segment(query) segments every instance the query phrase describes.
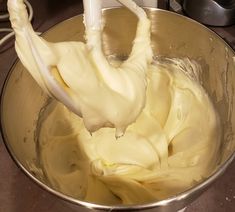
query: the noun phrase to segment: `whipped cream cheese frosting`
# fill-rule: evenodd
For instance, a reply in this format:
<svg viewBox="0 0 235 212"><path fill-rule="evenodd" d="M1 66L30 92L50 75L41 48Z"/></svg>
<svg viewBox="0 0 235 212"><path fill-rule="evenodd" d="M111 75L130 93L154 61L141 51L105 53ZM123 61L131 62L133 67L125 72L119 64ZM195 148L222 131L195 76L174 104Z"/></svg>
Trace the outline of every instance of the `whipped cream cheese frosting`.
<svg viewBox="0 0 235 212"><path fill-rule="evenodd" d="M83 118L84 125L91 133L102 127L111 127L116 128L116 137L122 136L129 124L133 123L141 112L145 104L146 94L146 71L148 66L152 61L152 55L150 35L150 22L142 8L138 7L132 0L119 1L135 12L139 20L131 54L127 60L115 67L109 63L102 51L102 33L103 25L101 17L101 8L99 9L100 0L84 1L85 11L85 18L87 43L77 42L66 42L54 43L48 42L36 34L28 20L28 16L26 8L22 0L8 0L8 9L12 26L15 32L16 39L15 44L15 48L20 60L36 81L47 94L59 100L75 113ZM93 16L89 17L89 13L90 6L100 20L96 20Z"/></svg>
<svg viewBox="0 0 235 212"><path fill-rule="evenodd" d="M149 69L147 73L148 86L147 91L146 105L136 122L129 126L124 136L116 140L114 136L115 130L111 128L103 128L90 135L84 126L81 118L75 115L60 103L54 102L47 107L42 118L41 129L39 135L40 160L49 184L55 189L75 198L91 202L108 205L119 204L139 204L164 199L190 188L205 178L209 176L216 166L219 152L220 140L220 123L211 101L199 83L197 74L200 70L196 63L188 59L175 59L158 60Z"/></svg>

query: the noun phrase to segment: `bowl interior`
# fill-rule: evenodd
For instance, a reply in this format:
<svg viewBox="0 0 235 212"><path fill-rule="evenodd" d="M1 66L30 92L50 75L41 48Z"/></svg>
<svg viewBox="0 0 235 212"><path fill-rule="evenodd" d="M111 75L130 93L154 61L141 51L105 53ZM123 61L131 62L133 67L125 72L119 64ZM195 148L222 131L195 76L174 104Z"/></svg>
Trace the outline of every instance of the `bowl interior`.
<svg viewBox="0 0 235 212"><path fill-rule="evenodd" d="M224 164L228 163L228 159L232 157L235 147L234 135L235 129L235 119L234 92L235 88L234 59L234 51L219 37L211 31L196 22L182 16L168 12L155 9L148 9L147 11L152 23L152 47L155 55L171 57L188 57L197 61L202 66L203 71L200 77L202 83L205 89L211 98L214 105L221 118L223 135L222 134L221 157L216 171L218 172ZM16 62L11 71L6 82L2 95L1 108L1 121L3 137L8 148L13 157L17 162L25 171L29 175L39 183L44 184L49 188L42 173L36 168L40 165L37 156L36 148L37 144L35 138L38 116L41 110L47 103L48 97L40 88L24 68L20 62ZM132 41L135 35L137 20L135 16L125 9L106 9L103 14L105 22L105 26L103 36L103 48L106 55L116 55L125 57L130 53ZM62 41L84 41L84 34L83 17L80 15L65 21L55 26L43 35L47 40L55 42Z"/></svg>

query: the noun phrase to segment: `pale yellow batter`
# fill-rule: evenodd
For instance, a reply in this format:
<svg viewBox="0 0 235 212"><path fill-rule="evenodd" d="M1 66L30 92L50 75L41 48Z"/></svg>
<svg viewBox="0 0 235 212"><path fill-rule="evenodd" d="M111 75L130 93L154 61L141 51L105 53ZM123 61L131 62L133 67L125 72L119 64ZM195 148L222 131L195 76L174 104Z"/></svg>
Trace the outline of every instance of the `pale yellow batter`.
<svg viewBox="0 0 235 212"><path fill-rule="evenodd" d="M151 66L148 72L148 85L146 106L135 123L129 126L124 136L116 140L114 136L115 130L110 128L103 128L91 135L85 128L81 119L67 110L65 106L54 102L47 108L44 114L42 126L39 137L41 154L40 155L42 165L49 182L54 188L64 193L79 199L104 204L139 204L165 198L187 189L209 175L215 168L218 156L218 150L220 142L220 134L218 117L207 95L197 80L195 63L187 59L173 59L159 62ZM196 72L188 72L192 69Z"/></svg>
<svg viewBox="0 0 235 212"><path fill-rule="evenodd" d="M150 33L150 22L144 11L129 0L119 0L137 12L139 20L131 54L127 60L123 62L110 63L103 54L101 40L102 28L86 28L87 43L74 42L50 43L37 36L28 20L27 12L22 0L8 0L8 6L12 25L16 35L16 50L21 61L41 87L51 96L64 103L67 107L57 102L50 103L42 118L39 140L39 149L42 168L48 182L53 188L73 197L91 202L111 205L116 204L139 204L165 198L187 189L206 177L214 170L220 142L220 132L219 121L215 111L208 97L202 88L197 77L200 69L195 62L185 59L176 59L156 60L151 66L152 56ZM70 112L67 108L76 113Z"/></svg>
<svg viewBox="0 0 235 212"><path fill-rule="evenodd" d="M102 31L103 25L86 27L86 43L80 42L60 42L56 43L48 42L36 34L28 20L28 16L26 8L22 0L8 0L8 7L11 23L16 35L15 48L20 60L35 80L46 93L66 105L72 111L83 118L84 124L89 131L93 132L103 127L111 127L116 128L116 138L123 135L127 126L135 121L141 112L145 104L146 94L146 71L149 65L152 61L152 54L150 34L150 21L141 7L138 11L139 19L136 34L133 44L132 50L127 60L122 63L117 67L110 64L106 58L102 50ZM135 10L139 9L134 2L128 0L120 0Z"/></svg>

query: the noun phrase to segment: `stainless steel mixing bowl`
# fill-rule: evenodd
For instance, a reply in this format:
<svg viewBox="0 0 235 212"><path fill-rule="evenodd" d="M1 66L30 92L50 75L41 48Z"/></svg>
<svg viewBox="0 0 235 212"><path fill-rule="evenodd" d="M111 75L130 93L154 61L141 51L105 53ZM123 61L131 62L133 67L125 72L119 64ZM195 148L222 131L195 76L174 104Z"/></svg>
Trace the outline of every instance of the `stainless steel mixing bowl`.
<svg viewBox="0 0 235 212"><path fill-rule="evenodd" d="M36 168L40 166L37 156L35 134L39 112L47 102L48 98L42 91L24 68L21 63L17 61L8 76L2 93L1 106L1 118L2 132L6 146L15 161L30 178L45 189L70 203L74 203L74 207L82 208L81 211L92 209L96 210L101 209L110 211L115 210L168 211L172 211L183 208L193 201L215 181L225 170L234 158L235 140L234 141L235 123L235 107L234 103L235 79L234 51L219 37L214 33L205 27L185 17L169 12L156 9L148 9L147 11L152 23L152 47L155 55L171 57L186 57L193 58L201 64L203 71L200 77L202 83L205 89L211 98L221 118L222 128L223 133L222 138L221 153L218 164L218 166L211 176L191 189L167 199L143 205L135 205L127 206L123 205L115 206L99 205L74 199L59 192L50 187L42 173ZM131 47L131 43L135 34L137 20L135 16L125 9L106 9L103 14L106 25L103 36L103 47L106 55L112 55L125 56L129 54ZM45 38L50 41L79 40L83 42L84 29L81 15L60 23L44 34Z"/></svg>

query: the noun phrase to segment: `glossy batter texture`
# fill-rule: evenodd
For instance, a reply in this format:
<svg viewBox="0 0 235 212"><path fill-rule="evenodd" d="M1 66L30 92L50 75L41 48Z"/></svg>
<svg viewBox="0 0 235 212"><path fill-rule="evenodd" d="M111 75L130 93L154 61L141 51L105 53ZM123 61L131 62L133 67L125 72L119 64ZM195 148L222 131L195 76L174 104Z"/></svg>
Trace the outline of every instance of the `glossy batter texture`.
<svg viewBox="0 0 235 212"><path fill-rule="evenodd" d="M48 181L55 189L73 197L91 202L110 205L117 204L140 204L163 199L188 189L209 175L215 169L218 157L220 142L220 133L219 120L212 104L199 82L198 75L200 68L195 62L188 59L166 59L155 62L150 67L147 74L148 84L146 105L136 122L129 126L124 136L116 140L114 136L115 130L111 128L102 128L91 135L84 126L81 118L76 116L60 103L54 102L47 107L41 118L41 128L39 136L40 158L43 169Z"/></svg>
<svg viewBox="0 0 235 212"><path fill-rule="evenodd" d="M40 160L43 171L49 184L54 188L70 196L87 201L108 205L119 204L140 204L163 199L189 188L207 176L215 169L220 141L220 130L218 117L207 95L202 88L197 77L200 70L196 63L187 59L174 59L156 60L152 65L152 54L150 34L151 24L143 9L139 8L132 0L118 0L137 15L139 19L131 53L127 60L113 63L108 61L102 50L102 29L101 20L85 18L87 43L77 42L68 42L52 43L46 41L35 33L28 19L28 15L23 0L8 0L8 7L11 23L16 36L16 41L15 45L18 56L32 76L46 93L62 102L66 107L55 101L47 107L40 121L39 146ZM84 1L85 8L93 7L92 1ZM97 10L97 17L101 17L101 10ZM100 1L95 1L98 7ZM75 113L70 112L68 108Z"/></svg>
<svg viewBox="0 0 235 212"><path fill-rule="evenodd" d="M8 0L8 9L10 16L11 24L16 36L15 47L18 56L25 67L39 85L47 94L61 102L76 114L83 118L84 124L89 131L93 132L103 127L111 127L116 128L116 137L122 136L125 132L127 126L135 121L141 112L145 104L146 94L146 71L149 65L152 61L152 54L150 34L150 21L142 8L138 7L132 0L118 0L125 4L139 16L135 38L133 42L132 50L127 60L122 63L117 67L110 64L103 53L102 46L102 34L103 26L101 16L101 9L98 11L100 19L95 21L98 26L93 24L86 26L85 36L87 40L87 43L71 41L53 43L45 40L41 37L37 35L28 19L27 10L22 0ZM94 7L91 1L86 0L85 3L90 3L87 7ZM88 21L85 18L84 22Z"/></svg>

